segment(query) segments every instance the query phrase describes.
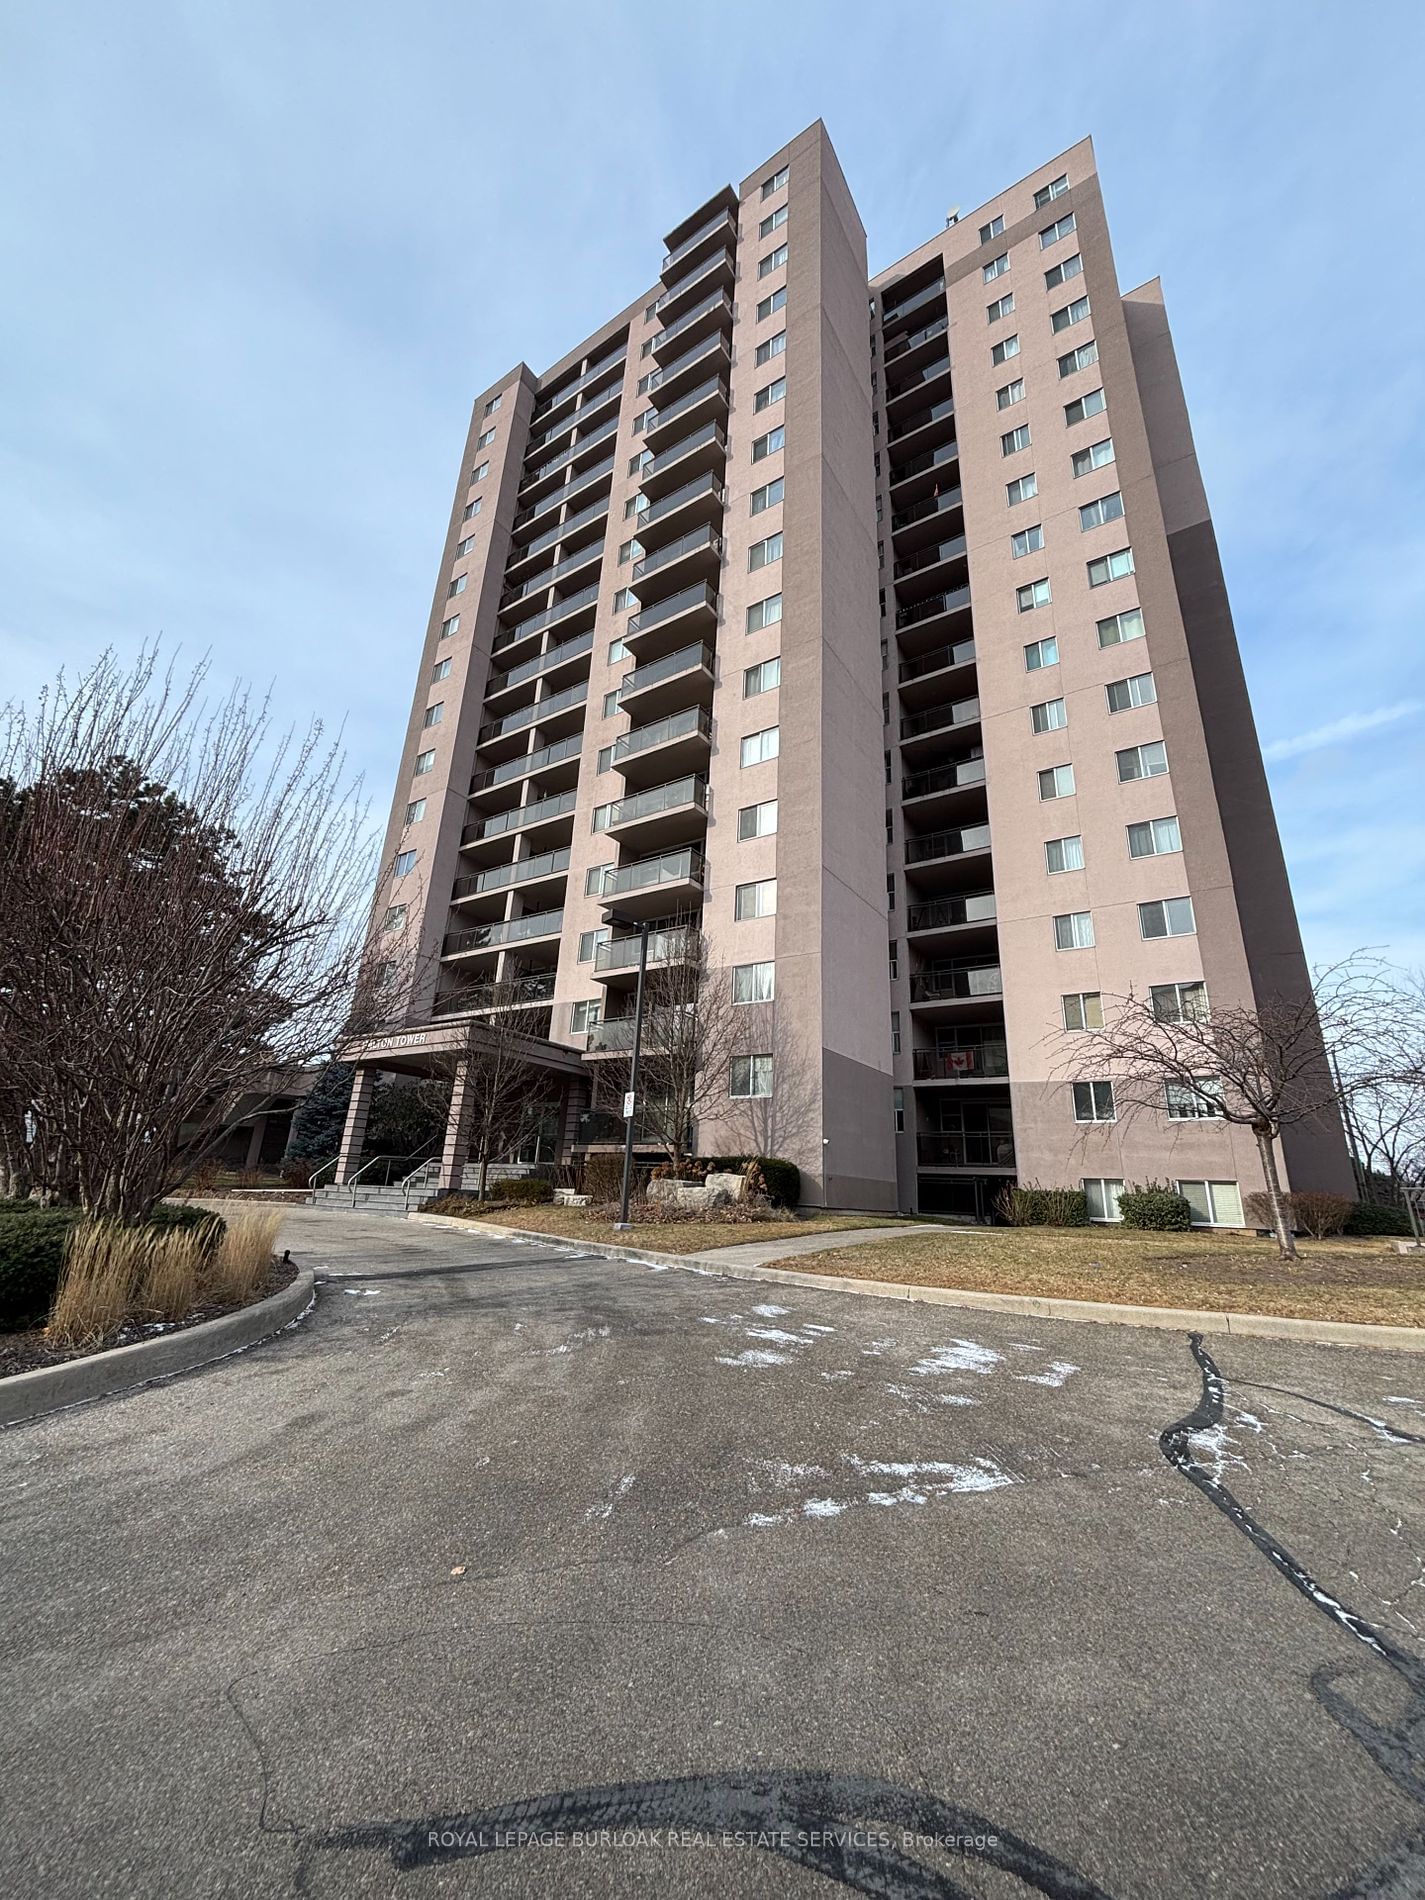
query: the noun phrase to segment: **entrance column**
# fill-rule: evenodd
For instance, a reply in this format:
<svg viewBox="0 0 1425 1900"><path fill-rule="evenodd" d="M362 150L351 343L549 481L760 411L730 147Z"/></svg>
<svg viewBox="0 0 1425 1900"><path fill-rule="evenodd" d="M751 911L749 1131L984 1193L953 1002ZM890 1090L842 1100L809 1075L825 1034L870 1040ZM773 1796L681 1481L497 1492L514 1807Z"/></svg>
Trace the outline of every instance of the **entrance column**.
<svg viewBox="0 0 1425 1900"><path fill-rule="evenodd" d="M351 1094L342 1135L337 1166L334 1181L339 1184L345 1184L359 1168L377 1071L369 1066L357 1066L354 1072Z"/></svg>
<svg viewBox="0 0 1425 1900"><path fill-rule="evenodd" d="M469 1139L470 1100L468 1059L462 1057L456 1064L440 1165L439 1186L442 1193L451 1192L458 1193L461 1189Z"/></svg>
<svg viewBox="0 0 1425 1900"><path fill-rule="evenodd" d="M266 1113L261 1113L254 1119L244 1166L246 1170L254 1171L260 1166L263 1146L268 1120Z"/></svg>

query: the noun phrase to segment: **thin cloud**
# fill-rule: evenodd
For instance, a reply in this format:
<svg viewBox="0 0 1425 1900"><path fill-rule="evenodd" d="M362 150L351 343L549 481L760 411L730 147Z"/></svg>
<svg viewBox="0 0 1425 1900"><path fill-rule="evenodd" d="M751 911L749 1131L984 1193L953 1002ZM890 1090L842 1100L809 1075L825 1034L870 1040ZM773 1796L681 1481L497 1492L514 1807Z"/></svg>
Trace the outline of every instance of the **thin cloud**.
<svg viewBox="0 0 1425 1900"><path fill-rule="evenodd" d="M1405 701L1375 711L1345 715L1337 720L1292 737L1274 741L1264 747L1264 757L1270 761L1286 759L1320 749L1411 716L1422 710L1422 701Z"/></svg>

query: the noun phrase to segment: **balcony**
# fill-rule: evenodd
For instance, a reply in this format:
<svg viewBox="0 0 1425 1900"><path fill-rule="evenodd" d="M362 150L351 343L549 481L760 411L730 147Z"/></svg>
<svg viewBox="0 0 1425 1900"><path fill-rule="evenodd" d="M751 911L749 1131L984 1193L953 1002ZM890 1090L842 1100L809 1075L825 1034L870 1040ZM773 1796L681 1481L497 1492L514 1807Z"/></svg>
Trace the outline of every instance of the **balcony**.
<svg viewBox="0 0 1425 1900"><path fill-rule="evenodd" d="M641 938L634 936L612 938L596 947L594 978L608 987L629 988L636 986ZM687 930L675 926L669 929L648 931L647 967L667 967L684 960L694 948L696 940Z"/></svg>
<svg viewBox="0 0 1425 1900"><path fill-rule="evenodd" d="M587 698L588 680L582 680L561 692L519 707L481 727L477 737L477 745L483 747L500 743L533 726L548 727L556 725L568 726L575 717L582 726L582 708Z"/></svg>
<svg viewBox="0 0 1425 1900"><path fill-rule="evenodd" d="M703 336L730 328L733 315L732 302L725 290L720 289L701 301L654 337L651 352L660 365Z"/></svg>
<svg viewBox="0 0 1425 1900"><path fill-rule="evenodd" d="M915 330L887 341L884 348L882 360L887 367L904 359L912 359L916 354L948 331L948 315L940 315Z"/></svg>
<svg viewBox="0 0 1425 1900"><path fill-rule="evenodd" d="M496 921L449 933L442 946L442 959L451 959L499 949L515 943L527 944L552 938L557 941L563 926L563 909L557 909L501 921Z"/></svg>
<svg viewBox="0 0 1425 1900"><path fill-rule="evenodd" d="M976 660L976 647L973 639L934 648L926 652L900 661L898 668L898 679L903 705L922 702L925 697L943 689L949 675L974 665Z"/></svg>
<svg viewBox="0 0 1425 1900"><path fill-rule="evenodd" d="M942 275L909 296L888 307L883 293L881 301L881 318L883 331L895 329L910 315L945 297L945 279ZM887 344L887 356L890 348Z"/></svg>
<svg viewBox="0 0 1425 1900"><path fill-rule="evenodd" d="M643 850L659 850L701 837L706 831L707 801L707 781L699 775L689 775L614 802L606 828L609 836L621 845Z"/></svg>
<svg viewBox="0 0 1425 1900"><path fill-rule="evenodd" d="M615 416L604 424L581 438L564 451L524 475L520 490L521 496L557 472L567 467L587 451L616 435L619 425L619 418Z"/></svg>
<svg viewBox="0 0 1425 1900"><path fill-rule="evenodd" d="M549 774L546 783L553 785L557 780L570 786L576 784L583 737L581 730L550 744L508 760L497 766L480 770L472 778L470 792L472 797L510 786L537 775Z"/></svg>
<svg viewBox="0 0 1425 1900"><path fill-rule="evenodd" d="M486 687L486 704L503 693L537 678L547 678L552 685L558 683L554 676L568 674L592 649L594 635L590 632L577 635L502 674L492 675ZM583 668L583 676L587 678L587 668Z"/></svg>
<svg viewBox="0 0 1425 1900"><path fill-rule="evenodd" d="M980 724L980 699L976 696L931 706L901 715L899 723L899 734L903 747L912 742L929 738L951 730Z"/></svg>
<svg viewBox="0 0 1425 1900"><path fill-rule="evenodd" d="M640 385L640 393L661 393L665 404L674 401L680 393L690 388L695 377L706 379L714 374L725 379L732 363L727 339L719 333L714 333L670 361L666 366L649 372Z"/></svg>
<svg viewBox="0 0 1425 1900"><path fill-rule="evenodd" d="M892 492L951 463L958 463L960 451L958 441L953 439L916 455L899 465L893 464L888 478Z"/></svg>
<svg viewBox="0 0 1425 1900"><path fill-rule="evenodd" d="M452 888L452 902L460 904L498 895L513 887L523 887L563 880L569 867L570 853L569 847L561 847L532 857L513 860L474 874L455 878ZM553 896L553 891L540 895Z"/></svg>
<svg viewBox="0 0 1425 1900"><path fill-rule="evenodd" d="M931 595L910 605L898 608L895 617L895 626L897 631L920 626L968 609L970 605L970 587L965 585L958 588Z"/></svg>
<svg viewBox="0 0 1425 1900"><path fill-rule="evenodd" d="M940 898L929 903L908 905L906 917L907 933L911 936L983 926L993 926L996 919L995 892L988 891Z"/></svg>
<svg viewBox="0 0 1425 1900"><path fill-rule="evenodd" d="M710 705L714 682L714 655L712 649L699 642L637 668L625 676L618 689L619 709L633 715L658 717L692 701Z"/></svg>
<svg viewBox="0 0 1425 1900"><path fill-rule="evenodd" d="M932 964L910 975L910 993L912 1005L926 1005L998 1002L1002 996L1002 973L998 963L949 962Z"/></svg>
<svg viewBox="0 0 1425 1900"><path fill-rule="evenodd" d="M914 368L893 386L887 379L885 394L886 410L912 396L923 396L927 389L949 378L951 366L948 354L935 356L922 366ZM918 360L917 356L908 360L907 366Z"/></svg>
<svg viewBox="0 0 1425 1900"><path fill-rule="evenodd" d="M906 444L908 438L925 436L928 445L931 433L949 435L954 431L937 429L936 425L947 423L955 416L956 406L953 397L947 397L928 408L909 416L898 423L888 426L886 439L890 445Z"/></svg>
<svg viewBox="0 0 1425 1900"><path fill-rule="evenodd" d="M616 357L608 358L593 366L576 380L548 396L541 395L536 402L531 419L531 426L542 423L565 403L572 400L585 388L623 368L626 362L626 351Z"/></svg>
<svg viewBox="0 0 1425 1900"><path fill-rule="evenodd" d="M961 507L963 498L961 488L957 485L923 498L892 514L892 532L897 533L918 523Z"/></svg>
<svg viewBox="0 0 1425 1900"><path fill-rule="evenodd" d="M576 472L568 483L555 489L547 496L517 513L512 524L512 532L517 533L530 524L542 519L552 511L582 495L598 481L611 476L615 458L611 456L591 467Z"/></svg>
<svg viewBox="0 0 1425 1900"><path fill-rule="evenodd" d="M656 605L663 605L656 597L663 587L675 585L696 570L715 576L720 567L723 549L723 538L711 524L705 524L666 544L635 562L631 578L641 600L650 594L654 597L653 604L643 611L651 613ZM643 612L630 620L625 637L635 633Z"/></svg>
<svg viewBox="0 0 1425 1900"><path fill-rule="evenodd" d="M918 575L927 575L931 570L966 556L966 536L960 534L918 550L895 562L893 568L893 579L899 584Z"/></svg>
<svg viewBox="0 0 1425 1900"><path fill-rule="evenodd" d="M690 911L703 901L704 858L701 851L691 847L604 869L592 892L606 906L635 919Z"/></svg>
<svg viewBox="0 0 1425 1900"><path fill-rule="evenodd" d="M549 1001L553 998L556 984L555 971L547 970L519 980L518 994L499 1004L489 1003L489 990L482 985L470 985L446 991L437 996L433 1005L433 1014L438 1017L460 1014L483 1015L523 1008Z"/></svg>
<svg viewBox="0 0 1425 1900"><path fill-rule="evenodd" d="M651 529L661 529L686 532L694 522L720 523L724 508L726 492L717 473L709 472L662 497L636 517L638 537L649 554L660 550L650 548L648 539ZM659 546L666 545L666 538Z"/></svg>
<svg viewBox="0 0 1425 1900"><path fill-rule="evenodd" d="M639 661L654 657L676 642L714 634L718 623L718 594L710 584L700 581L643 608L629 619L624 635L626 643ZM661 561L669 552L665 548L654 558ZM699 535L706 535L708 530L698 530Z"/></svg>
<svg viewBox="0 0 1425 1900"><path fill-rule="evenodd" d="M699 382L667 406L657 411L645 428L645 438L652 448L670 423L681 422L685 425L707 420L726 421L729 389L720 376L714 375Z"/></svg>
<svg viewBox="0 0 1425 1900"><path fill-rule="evenodd" d="M711 716L705 707L694 705L621 735L613 746L613 764L629 786L645 786L663 781L670 775L705 767L710 754Z"/></svg>
<svg viewBox="0 0 1425 1900"><path fill-rule="evenodd" d="M593 541L551 566L547 567L528 577L501 598L499 613L504 616L560 580L600 562L603 550L602 537ZM496 650L503 643L521 636L501 630L494 643Z"/></svg>
<svg viewBox="0 0 1425 1900"><path fill-rule="evenodd" d="M977 790L985 783L985 763L982 754L972 753L961 758L942 762L920 770L904 774L902 780L902 795L905 802L948 798L953 795Z"/></svg>
<svg viewBox="0 0 1425 1900"><path fill-rule="evenodd" d="M916 1139L918 1165L923 1168L941 1168L994 1171L1012 1173L1015 1167L1014 1144L1011 1134L985 1131L953 1134L919 1134Z"/></svg>
<svg viewBox="0 0 1425 1900"><path fill-rule="evenodd" d="M463 827L460 841L462 849L475 850L482 845L493 844L513 833L525 833L563 820L573 814L577 801L577 791L570 789L487 817L474 820Z"/></svg>
<svg viewBox="0 0 1425 1900"><path fill-rule="evenodd" d="M513 549L507 564L507 577L511 576L530 558L566 540L577 531L607 515L609 499L606 493L569 516L559 524L520 548ZM601 552L601 540L596 544Z"/></svg>
<svg viewBox="0 0 1425 1900"><path fill-rule="evenodd" d="M609 1111L584 1111L576 1118L574 1147L624 1147L626 1124L621 1117ZM635 1119L635 1142L641 1142L646 1150L651 1147L663 1158L664 1136L640 1119Z"/></svg>
<svg viewBox="0 0 1425 1900"><path fill-rule="evenodd" d="M714 251L693 266L657 299L654 310L667 327L692 307L697 300L718 289L730 292L735 284L736 270L733 250L726 247Z"/></svg>
<svg viewBox="0 0 1425 1900"><path fill-rule="evenodd" d="M641 490L652 504L672 483L679 483L696 474L708 472L720 474L725 466L728 440L718 422L710 421L691 431L655 455L652 461L644 465L639 478Z"/></svg>
<svg viewBox="0 0 1425 1900"><path fill-rule="evenodd" d="M1005 1079L1008 1074L1007 1046L1003 1040L983 1039L968 1039L962 1042L915 1050L913 1054L914 1079L918 1082L979 1082Z"/></svg>
<svg viewBox="0 0 1425 1900"><path fill-rule="evenodd" d="M990 848L990 831L987 823L906 837L905 844L905 863L907 868L938 863L972 854L977 857Z"/></svg>
<svg viewBox="0 0 1425 1900"><path fill-rule="evenodd" d="M691 268L698 259L719 244L736 244L738 230L736 213L724 206L667 253L662 260L660 275L667 282L671 273L680 273Z"/></svg>
<svg viewBox="0 0 1425 1900"><path fill-rule="evenodd" d="M548 627L568 619L586 609L593 610L598 599L599 583L595 582L536 614L514 624L495 642L492 651L497 651L513 646Z"/></svg>

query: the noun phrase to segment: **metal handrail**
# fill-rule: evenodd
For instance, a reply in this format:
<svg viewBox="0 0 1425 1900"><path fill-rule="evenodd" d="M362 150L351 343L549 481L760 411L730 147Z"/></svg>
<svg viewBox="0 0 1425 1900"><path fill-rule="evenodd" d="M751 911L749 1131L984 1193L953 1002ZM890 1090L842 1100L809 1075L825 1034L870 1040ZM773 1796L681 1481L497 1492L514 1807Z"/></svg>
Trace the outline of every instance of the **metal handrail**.
<svg viewBox="0 0 1425 1900"><path fill-rule="evenodd" d="M317 1188L321 1177L327 1169L331 1169L334 1173L339 1163L340 1158L338 1154L319 1164L309 1177L307 1187L314 1203Z"/></svg>
<svg viewBox="0 0 1425 1900"><path fill-rule="evenodd" d="M438 1157L429 1157L399 1183L402 1190L405 1209L409 1215L413 1188L417 1184L424 1185L423 1177L427 1180L433 1178L438 1181L441 1163Z"/></svg>

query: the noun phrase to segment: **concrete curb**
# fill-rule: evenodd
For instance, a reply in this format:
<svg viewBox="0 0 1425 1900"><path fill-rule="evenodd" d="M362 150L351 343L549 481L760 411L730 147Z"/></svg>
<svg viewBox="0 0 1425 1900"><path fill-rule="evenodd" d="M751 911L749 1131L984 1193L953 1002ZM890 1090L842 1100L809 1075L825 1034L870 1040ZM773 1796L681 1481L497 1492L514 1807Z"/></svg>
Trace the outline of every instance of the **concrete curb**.
<svg viewBox="0 0 1425 1900"><path fill-rule="evenodd" d="M181 1331L0 1380L0 1429L55 1411L124 1391L219 1360L252 1346L306 1315L314 1302L314 1273L305 1268L288 1287L248 1307Z"/></svg>
<svg viewBox="0 0 1425 1900"><path fill-rule="evenodd" d="M607 1257L719 1276L806 1287L870 1297L1000 1312L1029 1317L1291 1340L1425 1353L1425 1329L1174 1308L1157 1308L847 1278L774 1266L718 1261L715 1254L669 1254L550 1236L543 1233L417 1213L409 1218L454 1229L477 1227L496 1237L543 1243L556 1251L600 1254Z"/></svg>

